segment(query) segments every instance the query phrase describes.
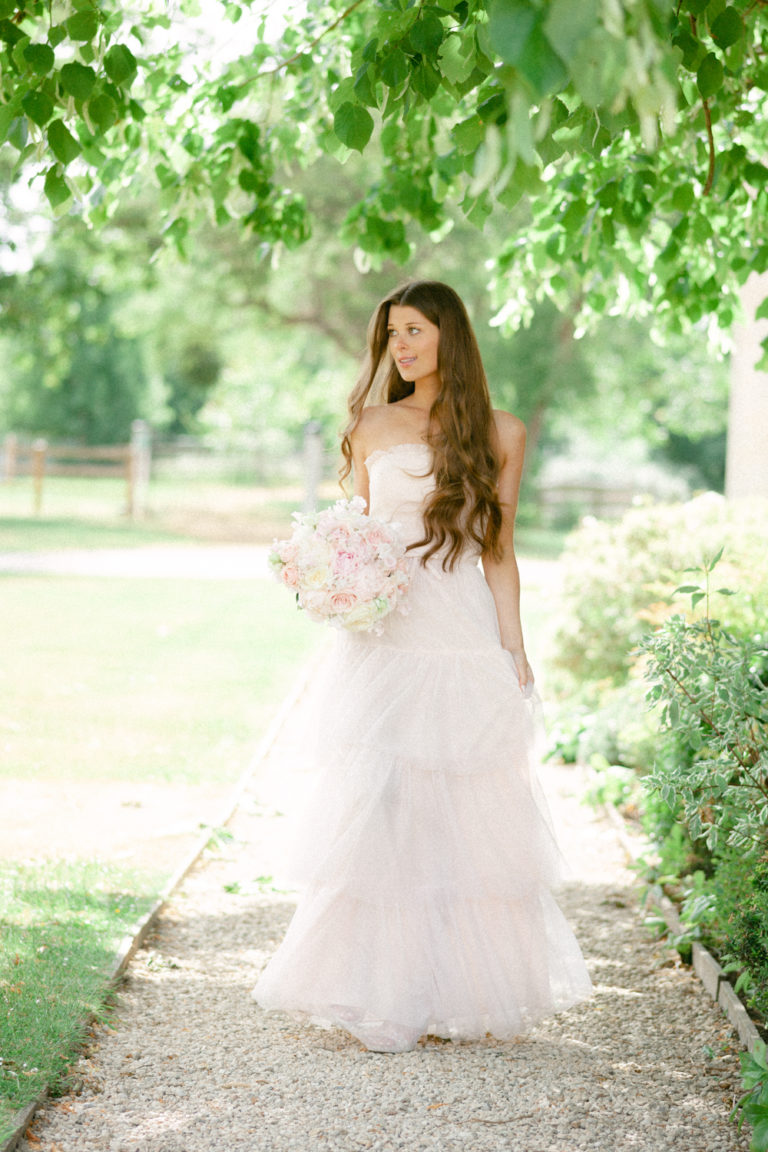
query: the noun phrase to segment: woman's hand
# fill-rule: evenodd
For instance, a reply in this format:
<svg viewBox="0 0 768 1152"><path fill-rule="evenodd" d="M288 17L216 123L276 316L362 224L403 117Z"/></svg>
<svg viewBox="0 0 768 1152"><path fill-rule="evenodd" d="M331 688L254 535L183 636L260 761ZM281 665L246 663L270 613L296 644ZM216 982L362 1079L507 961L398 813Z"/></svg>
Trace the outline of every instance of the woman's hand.
<svg viewBox="0 0 768 1152"><path fill-rule="evenodd" d="M533 672L528 662L524 649L520 648L518 649L509 649L511 655L518 675L518 679L521 691L525 697L529 697L533 692L535 680Z"/></svg>

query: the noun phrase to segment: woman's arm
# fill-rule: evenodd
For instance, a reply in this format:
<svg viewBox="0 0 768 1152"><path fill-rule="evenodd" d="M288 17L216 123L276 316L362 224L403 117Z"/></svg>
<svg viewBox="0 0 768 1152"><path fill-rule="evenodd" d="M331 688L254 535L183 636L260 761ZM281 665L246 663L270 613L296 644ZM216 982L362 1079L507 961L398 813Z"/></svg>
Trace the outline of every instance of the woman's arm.
<svg viewBox="0 0 768 1152"><path fill-rule="evenodd" d="M350 436L350 441L352 449L353 477L353 495L362 496L366 503L366 511L369 506L369 481L367 469L365 463L367 452L359 425Z"/></svg>
<svg viewBox="0 0 768 1152"><path fill-rule="evenodd" d="M521 690L527 692L532 689L534 679L525 651L520 614L520 579L514 548L514 528L524 457L526 432L523 423L509 413L496 411L495 416L500 467L498 490L503 519L499 541L501 552L499 560L483 555L483 570L494 599L500 628L502 646L512 654L517 669Z"/></svg>

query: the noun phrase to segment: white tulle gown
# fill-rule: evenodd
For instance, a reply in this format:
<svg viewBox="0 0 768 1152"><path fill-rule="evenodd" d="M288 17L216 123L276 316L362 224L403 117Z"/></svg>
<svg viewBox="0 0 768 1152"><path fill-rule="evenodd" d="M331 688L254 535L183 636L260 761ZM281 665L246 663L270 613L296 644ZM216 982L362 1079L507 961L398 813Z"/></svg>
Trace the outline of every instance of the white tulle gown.
<svg viewBox="0 0 768 1152"><path fill-rule="evenodd" d="M592 989L580 949L549 888L558 878L559 855L531 763L535 703L522 697L511 655L501 648L494 602L475 555L468 554L452 572L444 572L435 558L424 567L412 556L408 614L393 613L385 620L383 634L341 634L332 660L318 734L320 777L302 836L299 874L307 886L286 936L255 987L254 996L262 1008L285 1010L324 1025L342 1027L374 1051L404 1051L426 1034L457 1040L518 1037L538 1020L586 998ZM432 484L429 447L410 443L375 452L368 459L371 516L398 522L408 541L422 538L422 503Z"/></svg>

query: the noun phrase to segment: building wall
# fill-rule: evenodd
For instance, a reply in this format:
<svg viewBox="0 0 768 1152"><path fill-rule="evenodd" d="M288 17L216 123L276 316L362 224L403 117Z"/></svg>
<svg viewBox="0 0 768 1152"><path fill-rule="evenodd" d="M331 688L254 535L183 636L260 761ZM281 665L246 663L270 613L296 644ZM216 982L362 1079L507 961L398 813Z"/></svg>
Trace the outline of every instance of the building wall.
<svg viewBox="0 0 768 1152"><path fill-rule="evenodd" d="M745 321L734 330L735 345L731 363L731 382L726 470L726 497L733 499L758 496L768 498L768 373L756 370L755 365L762 355L761 340L768 336L768 321L754 319L756 309L768 294L768 273L749 278L742 293Z"/></svg>

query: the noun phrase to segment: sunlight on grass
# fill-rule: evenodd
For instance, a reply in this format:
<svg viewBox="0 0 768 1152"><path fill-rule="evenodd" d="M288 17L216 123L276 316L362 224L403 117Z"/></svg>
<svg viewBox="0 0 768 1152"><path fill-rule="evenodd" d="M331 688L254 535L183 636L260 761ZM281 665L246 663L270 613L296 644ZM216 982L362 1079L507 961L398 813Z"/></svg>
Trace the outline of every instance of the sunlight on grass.
<svg viewBox="0 0 768 1152"><path fill-rule="evenodd" d="M320 630L297 612L282 588L266 579L247 581L189 581L0 576L0 632L4 638L4 656L0 670L0 773L4 776L146 780L194 783L213 780L231 783L246 768L258 739L291 684L302 660L321 642Z"/></svg>
<svg viewBox="0 0 768 1152"><path fill-rule="evenodd" d="M286 533L292 512L301 506L304 494L300 485L274 487L191 479L161 479L151 483L146 514L132 522L125 514L125 485L119 479L52 477L46 481L42 512L38 517L33 514L31 481L24 478L0 484L0 552L44 548L128 546L186 539L202 542L270 543L274 536ZM341 494L337 484L331 479L322 486L323 499L334 500Z"/></svg>
<svg viewBox="0 0 768 1152"><path fill-rule="evenodd" d="M0 865L0 921L3 945L0 954L0 1034L3 1040L0 1061L0 1103L7 1124L10 1114L31 1100L47 1084L55 1090L63 1084L68 1063L84 1039L89 1017L104 1017L109 990L107 978L118 943L152 903L158 880L153 875L133 872L97 862L48 862L44 864Z"/></svg>

